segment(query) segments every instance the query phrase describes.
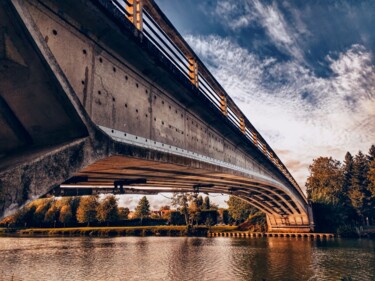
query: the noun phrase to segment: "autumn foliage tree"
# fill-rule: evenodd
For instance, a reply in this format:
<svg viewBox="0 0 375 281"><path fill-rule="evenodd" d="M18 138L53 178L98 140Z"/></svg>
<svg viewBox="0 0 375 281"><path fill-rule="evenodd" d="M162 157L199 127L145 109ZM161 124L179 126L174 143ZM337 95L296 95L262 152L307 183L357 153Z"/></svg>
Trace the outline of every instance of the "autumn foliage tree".
<svg viewBox="0 0 375 281"><path fill-rule="evenodd" d="M107 224L115 222L119 219L118 206L117 199L112 195L105 197L104 200L98 205L97 210L97 218L99 222L107 222Z"/></svg>
<svg viewBox="0 0 375 281"><path fill-rule="evenodd" d="M63 205L61 208L59 216L59 221L65 226L71 222L73 218L73 214L70 205Z"/></svg>
<svg viewBox="0 0 375 281"><path fill-rule="evenodd" d="M97 209L99 204L97 196L89 196L81 198L79 206L77 210L77 221L80 223L87 223L88 226L92 223L96 221L97 217Z"/></svg>
<svg viewBox="0 0 375 281"><path fill-rule="evenodd" d="M128 219L128 218L130 212L129 208L124 207L120 207L119 206L118 211L119 220L123 220Z"/></svg>

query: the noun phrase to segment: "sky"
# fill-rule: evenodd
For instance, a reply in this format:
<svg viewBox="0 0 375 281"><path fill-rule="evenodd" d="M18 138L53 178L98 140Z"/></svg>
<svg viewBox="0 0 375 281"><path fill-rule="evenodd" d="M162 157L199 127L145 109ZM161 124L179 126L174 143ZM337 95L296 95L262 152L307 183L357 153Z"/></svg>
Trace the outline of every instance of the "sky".
<svg viewBox="0 0 375 281"><path fill-rule="evenodd" d="M303 190L309 173L308 167L314 159L320 156L329 156L342 161L347 150L355 155L360 149L366 154L371 145L375 143L375 1L347 0L276 1L264 0L195 0L187 1L165 0L154 0L227 92L274 150L295 178Z"/></svg>

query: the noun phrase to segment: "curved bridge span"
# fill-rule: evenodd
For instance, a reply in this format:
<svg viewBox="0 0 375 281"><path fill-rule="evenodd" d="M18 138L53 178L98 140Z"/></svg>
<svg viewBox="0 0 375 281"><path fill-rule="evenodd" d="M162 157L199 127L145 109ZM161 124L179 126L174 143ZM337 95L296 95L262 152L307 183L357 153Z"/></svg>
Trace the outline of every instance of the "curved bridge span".
<svg viewBox="0 0 375 281"><path fill-rule="evenodd" d="M178 192L183 191L231 194L243 199L266 213L270 231L312 231L313 227L311 210L302 191L276 154L232 100L152 0L68 0L64 1L46 0L5 0L0 6L0 216L10 209L51 192L62 194L80 194L102 192L124 193L136 186L133 192Z"/></svg>

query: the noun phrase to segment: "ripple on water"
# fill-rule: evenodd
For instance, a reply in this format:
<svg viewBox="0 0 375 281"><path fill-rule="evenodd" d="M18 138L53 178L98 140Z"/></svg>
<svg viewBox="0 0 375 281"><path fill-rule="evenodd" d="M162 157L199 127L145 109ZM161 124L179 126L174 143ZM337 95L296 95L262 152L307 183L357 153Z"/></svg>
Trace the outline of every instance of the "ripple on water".
<svg viewBox="0 0 375 281"><path fill-rule="evenodd" d="M375 265L374 242L367 240L339 240L328 242L287 238L250 239L226 238L143 237L90 238L86 237L50 238L0 238L0 281L6 280L20 281L91 280L95 281L104 280L182 280L212 280L216 281L237 280L339 280L344 276L352 276L353 280L375 280Z"/></svg>

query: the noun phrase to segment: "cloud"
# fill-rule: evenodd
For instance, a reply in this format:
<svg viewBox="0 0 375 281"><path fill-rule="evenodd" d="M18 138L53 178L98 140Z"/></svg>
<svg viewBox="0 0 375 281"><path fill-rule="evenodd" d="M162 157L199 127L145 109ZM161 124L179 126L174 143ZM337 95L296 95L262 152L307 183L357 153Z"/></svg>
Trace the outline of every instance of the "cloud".
<svg viewBox="0 0 375 281"><path fill-rule="evenodd" d="M214 9L204 8L205 12L212 17L217 18L220 23L225 27L237 32L238 31L250 27L254 27L261 26L273 44L282 52L300 61L304 61L303 51L299 45L303 38L310 34L304 23L298 10L294 9L288 5L283 6L290 12L291 16L290 22L287 21L284 15L280 10L276 2L268 5L258 0L254 0L250 1L246 0L234 1L224 0L220 0L216 2Z"/></svg>
<svg viewBox="0 0 375 281"><path fill-rule="evenodd" d="M213 18L219 19L220 22L225 23L225 27L235 31L246 27L252 24L256 19L256 15L251 8L249 2L245 1L236 1L224 0L220 0L215 3L213 9L210 3L202 3L201 9L205 13Z"/></svg>
<svg viewBox="0 0 375 281"><path fill-rule="evenodd" d="M261 58L227 39L217 36L195 36L189 35L184 37L206 64L213 74L232 97L250 120L275 150L281 152L282 158L302 187L308 174L307 169L312 160L320 156L329 155L339 159L343 158L348 149L354 154L360 149L366 152L375 139L375 68L373 64L373 54L363 46L355 44L343 52L327 55L325 59L332 73L329 77L324 78L316 76L313 71L296 60L279 62L275 57Z"/></svg>

